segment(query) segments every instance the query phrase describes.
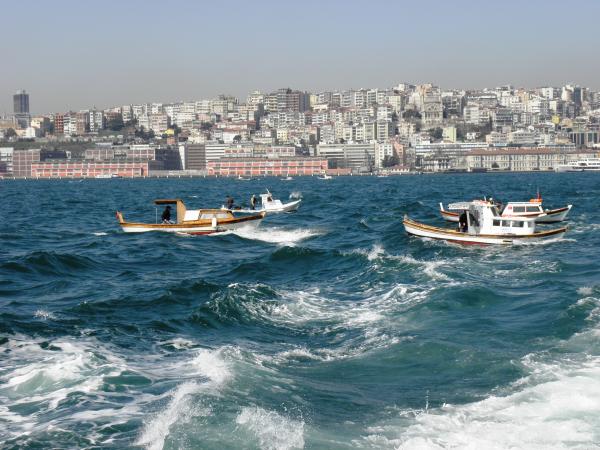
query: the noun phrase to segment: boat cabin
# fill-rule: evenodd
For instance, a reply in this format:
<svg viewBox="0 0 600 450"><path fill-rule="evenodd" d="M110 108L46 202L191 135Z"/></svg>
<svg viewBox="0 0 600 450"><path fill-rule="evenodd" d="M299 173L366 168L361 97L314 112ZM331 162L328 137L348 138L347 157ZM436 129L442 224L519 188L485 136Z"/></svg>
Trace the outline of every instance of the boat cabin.
<svg viewBox="0 0 600 450"><path fill-rule="evenodd" d="M158 199L153 202L157 205L176 205L176 223L179 224L189 222L194 222L202 220L213 220L232 219L234 218L233 214L229 211L217 209L209 209L187 210L187 209L184 203L181 199Z"/></svg>
<svg viewBox="0 0 600 450"><path fill-rule="evenodd" d="M479 235L483 234L490 235L528 235L535 233L535 217L530 218L526 217L512 217L510 218L501 216L495 204L485 200L477 200L469 203L468 209L465 209L467 224L466 233L473 235Z"/></svg>
<svg viewBox="0 0 600 450"><path fill-rule="evenodd" d="M506 206L502 212L502 216L536 216L544 213L542 206L541 200L536 202L535 199L528 202L509 202Z"/></svg>

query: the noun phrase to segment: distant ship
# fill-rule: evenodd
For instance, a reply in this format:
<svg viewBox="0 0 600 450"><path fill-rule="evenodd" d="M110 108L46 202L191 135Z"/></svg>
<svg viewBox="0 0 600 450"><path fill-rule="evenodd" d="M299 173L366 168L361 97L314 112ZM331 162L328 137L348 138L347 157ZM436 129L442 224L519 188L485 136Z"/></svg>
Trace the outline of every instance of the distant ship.
<svg viewBox="0 0 600 450"><path fill-rule="evenodd" d="M566 164L557 166L555 170L557 172L573 172L596 171L600 171L600 158L588 158L579 160L575 161L572 161Z"/></svg>
<svg viewBox="0 0 600 450"><path fill-rule="evenodd" d="M121 176L117 174L99 174L94 177L97 179L106 179L121 178Z"/></svg>

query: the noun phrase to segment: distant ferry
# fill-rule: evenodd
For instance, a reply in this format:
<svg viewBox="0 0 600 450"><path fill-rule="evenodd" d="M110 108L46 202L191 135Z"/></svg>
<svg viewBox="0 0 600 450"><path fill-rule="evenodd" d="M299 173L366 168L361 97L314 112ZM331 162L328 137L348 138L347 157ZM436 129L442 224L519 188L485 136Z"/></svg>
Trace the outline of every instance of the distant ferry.
<svg viewBox="0 0 600 450"><path fill-rule="evenodd" d="M555 168L556 172L572 172L595 171L600 171L600 158L588 158L579 160L575 161L572 161L564 165L560 165Z"/></svg>
<svg viewBox="0 0 600 450"><path fill-rule="evenodd" d="M120 175L116 174L99 174L94 177L97 179L108 179L121 178Z"/></svg>

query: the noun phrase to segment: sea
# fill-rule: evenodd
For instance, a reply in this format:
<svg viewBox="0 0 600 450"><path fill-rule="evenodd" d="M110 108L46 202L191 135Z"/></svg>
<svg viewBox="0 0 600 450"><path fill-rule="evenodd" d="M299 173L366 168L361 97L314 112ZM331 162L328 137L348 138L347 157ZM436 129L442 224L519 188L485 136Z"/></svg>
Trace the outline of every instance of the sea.
<svg viewBox="0 0 600 450"><path fill-rule="evenodd" d="M0 449L591 449L600 447L600 175L591 173L488 173L369 177L309 178L244 180L204 178L80 180L10 180L0 182L3 211L0 221ZM401 223L404 215L442 227L438 204L491 196L504 202L531 199L539 191L547 208L573 204L565 236L540 243L501 247L462 246L407 236ZM242 205L266 189L282 200L303 198L299 212L267 217L259 227L205 237L157 233L125 234L119 228L114 211L122 211L128 220L154 222L161 212L152 203L155 198L182 198L189 207L220 207L228 194Z"/></svg>

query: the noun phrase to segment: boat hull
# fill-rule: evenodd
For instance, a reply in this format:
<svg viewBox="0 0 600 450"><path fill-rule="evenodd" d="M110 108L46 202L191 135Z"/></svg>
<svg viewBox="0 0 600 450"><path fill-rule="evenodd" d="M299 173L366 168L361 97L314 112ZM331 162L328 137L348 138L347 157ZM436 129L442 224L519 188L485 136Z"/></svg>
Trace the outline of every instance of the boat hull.
<svg viewBox="0 0 600 450"><path fill-rule="evenodd" d="M536 223L553 223L560 222L565 220L573 205L569 205L565 207L552 210L546 210L545 215L540 217L536 218Z"/></svg>
<svg viewBox="0 0 600 450"><path fill-rule="evenodd" d="M419 223L405 216L403 224L407 233L414 236L446 241L466 245L509 245L539 241L546 239L559 237L566 232L567 228L565 227L552 230L536 232L528 235L476 235L445 228L439 228Z"/></svg>
<svg viewBox="0 0 600 450"><path fill-rule="evenodd" d="M262 213L256 215L223 220L202 220L171 224L152 224L125 222L119 212L117 215L122 231L129 233L160 232L175 233L180 233L194 235L206 235L233 230L244 227L245 228L249 227L254 228L260 224L265 215Z"/></svg>

